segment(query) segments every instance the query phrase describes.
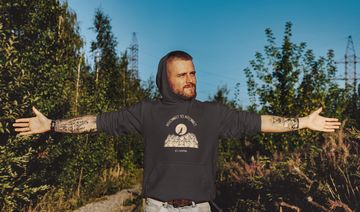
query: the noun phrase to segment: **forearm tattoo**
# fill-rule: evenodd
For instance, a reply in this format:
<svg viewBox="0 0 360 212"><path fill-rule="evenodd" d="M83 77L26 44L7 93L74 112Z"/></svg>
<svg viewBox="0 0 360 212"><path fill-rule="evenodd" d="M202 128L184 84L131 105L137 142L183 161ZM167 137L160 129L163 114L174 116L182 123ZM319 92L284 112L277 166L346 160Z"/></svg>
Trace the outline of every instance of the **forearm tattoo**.
<svg viewBox="0 0 360 212"><path fill-rule="evenodd" d="M272 122L273 126L279 127L291 130L295 130L299 128L299 119L297 118L286 118L274 116L272 118Z"/></svg>
<svg viewBox="0 0 360 212"><path fill-rule="evenodd" d="M56 120L55 123L55 129L54 127L55 132L68 133L88 133L95 132L97 131L96 124L96 116L83 116L85 117L81 117L65 120Z"/></svg>

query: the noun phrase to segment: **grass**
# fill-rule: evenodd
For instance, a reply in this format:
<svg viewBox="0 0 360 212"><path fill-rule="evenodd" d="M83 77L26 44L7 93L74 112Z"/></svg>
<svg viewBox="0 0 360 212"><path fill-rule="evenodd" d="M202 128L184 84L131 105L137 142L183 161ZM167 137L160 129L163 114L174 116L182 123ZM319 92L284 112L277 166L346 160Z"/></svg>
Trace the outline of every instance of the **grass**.
<svg viewBox="0 0 360 212"><path fill-rule="evenodd" d="M272 157L268 157L257 155L247 161L240 156L235 160L224 164L217 184L218 188L218 196L216 202L227 211L342 211L360 211L360 194L359 190L360 184L360 160L358 156L359 149L357 143L360 137L360 132L353 129L347 130L342 129L335 133L324 135L324 143L314 143L305 148L292 153L274 153Z"/></svg>
<svg viewBox="0 0 360 212"><path fill-rule="evenodd" d="M47 193L38 200L36 204L23 209L23 211L30 212L35 212L44 211L48 212L67 211L72 211L77 208L90 202L99 201L106 195L112 194L123 189L128 188L140 183L142 176L142 170L137 169L132 173L125 170L119 163L114 166L103 170L101 175L99 175L98 183L90 195L82 192L81 187L82 172L80 171L78 179L79 179L78 184L75 190L70 193L71 194L67 193L61 188L52 187Z"/></svg>

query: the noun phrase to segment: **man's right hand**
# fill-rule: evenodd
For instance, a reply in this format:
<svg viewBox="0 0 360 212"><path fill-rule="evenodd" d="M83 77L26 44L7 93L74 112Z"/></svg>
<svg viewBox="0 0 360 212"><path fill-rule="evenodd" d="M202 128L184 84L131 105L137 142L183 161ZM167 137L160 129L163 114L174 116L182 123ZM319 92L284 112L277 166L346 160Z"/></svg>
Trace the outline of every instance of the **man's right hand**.
<svg viewBox="0 0 360 212"><path fill-rule="evenodd" d="M15 124L14 122L13 127L15 127L15 131L20 133L18 134L22 136L35 134L42 133L46 132L50 130L51 122L51 120L46 117L41 113L34 107L31 108L36 116L31 118L26 118L16 119Z"/></svg>

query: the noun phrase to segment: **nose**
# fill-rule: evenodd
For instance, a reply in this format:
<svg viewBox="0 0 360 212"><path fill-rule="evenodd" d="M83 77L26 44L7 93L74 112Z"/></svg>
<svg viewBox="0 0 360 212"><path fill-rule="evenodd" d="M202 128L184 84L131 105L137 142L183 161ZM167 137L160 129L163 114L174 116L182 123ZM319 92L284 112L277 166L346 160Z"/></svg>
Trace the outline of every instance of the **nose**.
<svg viewBox="0 0 360 212"><path fill-rule="evenodd" d="M186 77L186 82L189 83L194 83L195 81L195 76L191 74L187 74Z"/></svg>

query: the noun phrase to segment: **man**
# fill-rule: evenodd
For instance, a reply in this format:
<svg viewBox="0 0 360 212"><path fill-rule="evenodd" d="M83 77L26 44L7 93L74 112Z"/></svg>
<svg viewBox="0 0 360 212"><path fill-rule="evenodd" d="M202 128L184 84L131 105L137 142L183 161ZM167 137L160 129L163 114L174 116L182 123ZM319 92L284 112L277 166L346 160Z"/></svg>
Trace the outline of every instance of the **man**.
<svg viewBox="0 0 360 212"><path fill-rule="evenodd" d="M240 137L244 135L250 135L260 132L284 132L307 128L318 131L331 132L339 128L340 123L334 118L328 118L320 116L321 108L306 117L298 118L286 118L266 115L262 116L250 112L232 110L219 103L201 102L196 99L196 75L191 56L183 51L173 51L164 56L159 63L156 82L162 97L159 101L143 101L120 111L104 113L100 115L86 116L65 120L50 120L34 108L35 117L16 120L14 126L21 136L52 131L66 133L84 133L100 131L113 135L124 135L132 133L137 133L143 135L145 144L143 194L146 199L146 211L180 211L210 211L209 201L215 199L215 181L218 141L220 137Z"/></svg>

